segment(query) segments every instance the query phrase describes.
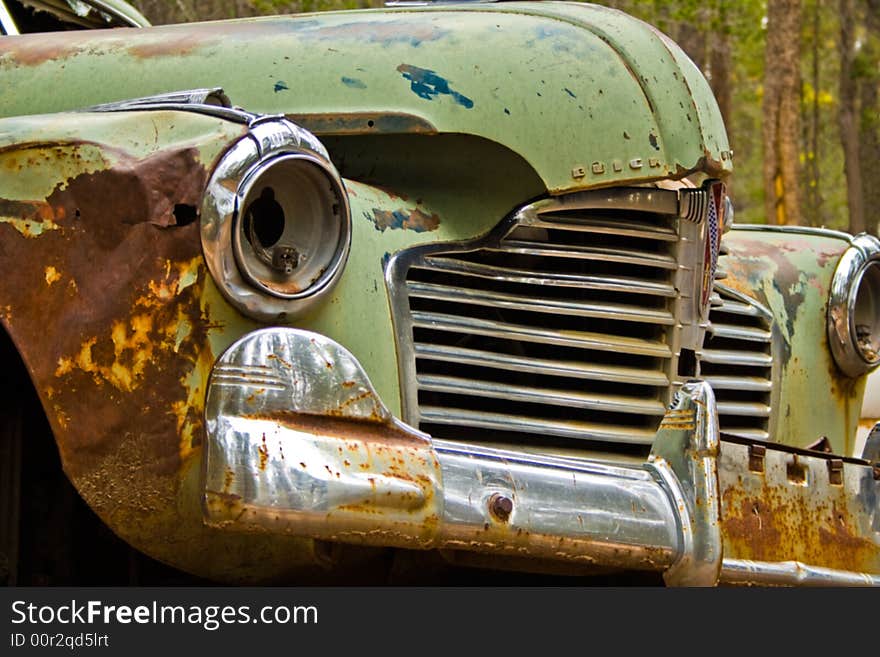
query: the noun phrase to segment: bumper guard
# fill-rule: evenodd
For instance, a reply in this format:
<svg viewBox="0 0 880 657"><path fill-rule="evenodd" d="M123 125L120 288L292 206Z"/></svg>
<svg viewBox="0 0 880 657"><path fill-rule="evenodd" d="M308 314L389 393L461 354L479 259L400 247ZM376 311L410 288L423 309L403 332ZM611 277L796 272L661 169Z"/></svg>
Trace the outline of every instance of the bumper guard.
<svg viewBox="0 0 880 657"><path fill-rule="evenodd" d="M206 402L207 448L204 452L204 509L208 524L231 529L290 533L331 541L419 549L453 549L635 570L661 571L670 585L712 585L720 583L880 585L878 575L781 559L766 562L722 555L733 539L724 535L722 517L725 471L742 491L752 486L774 487L769 501L798 495L787 475L775 484L771 480L779 466L789 474L791 454L762 453L759 472L752 449L738 444L722 451L714 395L707 382L685 383L663 418L647 462L637 465L523 453L434 439L394 418L379 398L357 360L346 349L325 336L289 328L269 328L252 332L229 348L214 366ZM794 462L815 480L806 500L819 508L829 500L816 498L817 479L825 472L827 487L839 480L846 518L868 551L859 562L880 573L878 487L869 464L847 461L837 477L821 457L794 455Z"/></svg>

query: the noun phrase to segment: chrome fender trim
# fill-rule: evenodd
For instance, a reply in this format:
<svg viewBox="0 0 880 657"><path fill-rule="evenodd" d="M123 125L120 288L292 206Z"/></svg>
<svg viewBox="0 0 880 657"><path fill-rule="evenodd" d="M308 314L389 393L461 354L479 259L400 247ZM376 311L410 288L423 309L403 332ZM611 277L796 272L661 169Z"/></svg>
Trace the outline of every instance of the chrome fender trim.
<svg viewBox="0 0 880 657"><path fill-rule="evenodd" d="M697 382L684 385L662 423L650 461L639 465L606 463L587 459L534 455L433 439L395 419L385 407L352 353L323 335L287 328L270 328L252 332L231 346L215 365L209 385L206 407L207 446L204 452L204 510L207 523L236 530L282 532L334 541L412 548L446 548L665 572L668 584L713 585L717 580L721 562L715 458L718 447L717 413L710 385Z"/></svg>

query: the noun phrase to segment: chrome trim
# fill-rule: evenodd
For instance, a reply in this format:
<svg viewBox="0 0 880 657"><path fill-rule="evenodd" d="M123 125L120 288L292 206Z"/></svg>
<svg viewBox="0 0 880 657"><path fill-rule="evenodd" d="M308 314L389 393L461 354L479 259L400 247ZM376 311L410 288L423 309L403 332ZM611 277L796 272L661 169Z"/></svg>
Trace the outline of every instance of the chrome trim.
<svg viewBox="0 0 880 657"><path fill-rule="evenodd" d="M542 200L519 208L483 237L465 241L422 245L394 254L387 263L385 276L390 298L396 338L404 420L415 426L427 419L419 407L416 357L426 355L420 348L443 350L443 345L415 344L412 329L419 328L608 352L621 352L665 360L648 379L640 375L635 383L667 387L661 404L670 401L674 385L683 383L677 372L678 354L682 348L698 350L707 324L707 308L699 308L705 255L706 221L677 221L698 207L708 209L707 190L669 190L647 187L590 190ZM624 320L666 327L663 341L605 333L546 327L432 310L411 310L410 298L443 300L501 309ZM599 301L560 301L551 294L531 296L488 290L473 290L439 283L407 280L408 273L419 269L494 282L589 290L616 291L671 300L666 309ZM593 273L537 271L516 266L468 261L464 254L476 251L640 265L669 273L662 279ZM583 244L571 240L562 244L530 239L530 230L557 230L648 239L671 245L671 254ZM504 354L485 352L471 360L440 354L442 361L514 370L513 361L531 364L533 373L554 373L564 377L565 366L558 368L513 355L506 364ZM618 217L602 217L602 211L639 211L669 218L672 227ZM477 417L473 413L430 410L430 420L448 423ZM578 427L562 421L552 423L551 434L563 436L587 435ZM502 417L488 415L479 423L483 428L502 429ZM520 430L536 424L527 417L510 415L510 422ZM585 366L594 373L582 378L601 379L603 367L581 362L575 370ZM629 368L612 366L611 381L625 382L620 375ZM634 430L646 444L654 432ZM615 434L608 426L604 433ZM572 218L571 212L583 213Z"/></svg>
<svg viewBox="0 0 880 657"><path fill-rule="evenodd" d="M4 35L19 35L19 31L13 18L7 8L4 1L0 0L0 28L2 28Z"/></svg>
<svg viewBox="0 0 880 657"><path fill-rule="evenodd" d="M867 359L857 342L855 327L855 305L860 283L869 267L880 267L880 239L864 233L851 238L849 247L841 257L831 283L827 320L827 333L832 355L839 368L848 376L858 377L876 368L880 363L880 353L872 360Z"/></svg>
<svg viewBox="0 0 880 657"><path fill-rule="evenodd" d="M252 125L265 117L232 106L230 99L220 87L176 91L100 104L84 108L77 111L88 112L149 111L187 111L215 117L245 125Z"/></svg>
<svg viewBox="0 0 880 657"><path fill-rule="evenodd" d="M665 386L669 384L669 378L662 373L653 370L566 361L515 356L486 351L431 344L416 344L415 349L416 356L422 356L437 360L535 373L633 384L655 386Z"/></svg>
<svg viewBox="0 0 880 657"><path fill-rule="evenodd" d="M572 391L561 391L536 387L530 387L478 381L442 375L418 375L418 382L421 389L453 393L467 391L474 395L498 398L513 401L532 401L568 407L605 409L612 412L622 412L651 415L662 415L665 410L664 405L658 401L610 395L605 395Z"/></svg>
<svg viewBox="0 0 880 657"><path fill-rule="evenodd" d="M723 559L719 582L727 584L746 585L820 586L851 587L868 586L875 587L880 586L880 576L866 573L859 573L812 566L797 561L777 562L767 562L732 559Z"/></svg>
<svg viewBox="0 0 880 657"><path fill-rule="evenodd" d="M730 230L758 231L767 232L775 232L791 234L798 234L837 238L849 242L851 241L852 237L849 233L830 229L814 227L785 225L763 224L738 224L734 223Z"/></svg>
<svg viewBox="0 0 880 657"><path fill-rule="evenodd" d="M318 334L286 328L256 330L235 343L217 361L209 383L206 405L207 444L204 453L204 506L207 523L226 529L281 532L330 540L383 546L454 549L636 569L666 571L669 584L714 584L720 560L714 465L719 437L711 388L702 382L684 384L656 437L652 459L643 465L613 464L585 459L526 454L434 439L396 420L384 406L354 356L332 340Z"/></svg>
<svg viewBox="0 0 880 657"><path fill-rule="evenodd" d="M704 350L701 356L701 360L708 363L738 365L744 366L769 367L772 365L772 356L770 355L758 352L745 352L729 350Z"/></svg>
<svg viewBox="0 0 880 657"><path fill-rule="evenodd" d="M327 151L315 136L285 119L274 117L261 117L250 121L248 134L230 147L215 168L208 183L201 209L201 240L208 269L226 299L244 314L262 321L283 321L307 312L332 289L342 272L350 250L351 238L351 213L342 179L329 159ZM340 236L337 250L326 270L301 292L283 295L272 293L253 283L240 267L240 213L250 183L268 169L291 158L307 161L321 170L335 189L340 203Z"/></svg>
<svg viewBox="0 0 880 657"><path fill-rule="evenodd" d="M624 428L609 424L594 424L578 421L537 419L510 413L502 414L427 406L421 406L419 415L426 422L456 426L465 425L478 428L501 431L508 430L539 433L543 435L585 440L607 441L622 444L649 445L655 435L653 431L645 429Z"/></svg>
<svg viewBox="0 0 880 657"><path fill-rule="evenodd" d="M553 314L565 314L596 318L622 318L629 321L655 324L672 325L676 322L671 313L664 311L647 310L639 307L612 303L595 304L572 301L562 301L549 298L529 298L515 295L485 291L476 292L459 288L428 283L408 282L407 286L410 297L438 300L455 301L459 303L480 305Z"/></svg>
<svg viewBox="0 0 880 657"><path fill-rule="evenodd" d="M267 328L250 333L231 346L217 361L209 381L206 404L207 443L203 452L204 513L208 524L227 531L272 532L367 545L456 550L610 568L658 571L669 585L758 584L880 585L879 485L869 462L769 444L754 452L751 441L721 441L713 391L706 382L685 382L665 413L647 461L639 464L516 452L433 438L400 422L387 410L354 355L326 336L290 328ZM754 549L783 557L774 563L743 560ZM826 556L826 565L801 562L799 552ZM764 517L777 519L766 528L750 519L760 506ZM856 562L866 572L844 571L827 565Z"/></svg>
<svg viewBox="0 0 880 657"><path fill-rule="evenodd" d="M737 436L754 440L769 440L774 389L773 317L769 309L746 295L717 281L714 287L717 300L709 312L710 322L705 338L706 342L697 353L697 378L709 382L715 391L718 411L721 416L721 433L725 436ZM713 348L711 340L715 338L725 340L724 349ZM752 393L752 400L742 400L741 392ZM766 373L743 370L738 368L762 368ZM762 326L742 325L742 320L752 325L759 322ZM719 313L723 313L729 317L719 318ZM722 370L713 369L722 365Z"/></svg>
<svg viewBox="0 0 880 657"><path fill-rule="evenodd" d="M668 585L703 586L713 585L717 582L722 558L720 519L721 515L717 465L720 446L719 426L714 394L710 386L703 382L690 382L683 385L663 419L653 445L649 462L657 466L666 463L681 486L668 488L680 494L681 499L676 500L683 525L682 534L689 543L673 566L663 576Z"/></svg>
<svg viewBox="0 0 880 657"><path fill-rule="evenodd" d="M437 313L412 311L412 325L418 327L436 328L441 327L445 330L484 335L492 335L521 340L604 351L628 350L632 354L663 358L671 358L672 352L668 345L657 341L577 331L565 331L539 328Z"/></svg>

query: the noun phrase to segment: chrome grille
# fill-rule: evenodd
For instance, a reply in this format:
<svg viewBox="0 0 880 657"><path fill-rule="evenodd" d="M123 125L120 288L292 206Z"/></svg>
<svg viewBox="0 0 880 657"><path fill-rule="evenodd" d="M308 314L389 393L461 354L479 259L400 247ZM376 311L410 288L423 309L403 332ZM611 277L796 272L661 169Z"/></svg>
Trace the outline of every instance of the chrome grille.
<svg viewBox="0 0 880 657"><path fill-rule="evenodd" d="M616 198L613 206L581 207L584 197L540 203L506 221L488 237L474 242L420 247L396 255L388 266L399 343L405 419L435 437L459 440L511 442L538 446L570 439L639 446L650 445L673 389L681 302L677 291L692 283L681 279L695 268L679 268L683 227L696 225L679 219L675 192L639 190L639 204Z"/></svg>
<svg viewBox="0 0 880 657"><path fill-rule="evenodd" d="M719 423L722 433L749 439L768 440L770 436L768 425L771 412L772 378L772 337L771 328L772 316L769 311L750 298L720 284L716 284L716 292L720 297L721 303L710 310L711 325L707 331L703 348L697 355L697 375L712 385L718 403Z"/></svg>

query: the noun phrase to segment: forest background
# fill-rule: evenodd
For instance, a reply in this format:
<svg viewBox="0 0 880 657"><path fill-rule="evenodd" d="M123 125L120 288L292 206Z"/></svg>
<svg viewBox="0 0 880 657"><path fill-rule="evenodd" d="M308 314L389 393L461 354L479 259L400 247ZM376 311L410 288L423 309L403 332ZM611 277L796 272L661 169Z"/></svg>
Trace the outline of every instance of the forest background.
<svg viewBox="0 0 880 657"><path fill-rule="evenodd" d="M880 0L610 0L602 4L623 10L659 27L681 45L708 78L723 113L734 153L735 174L731 185L738 222L796 224L875 233L880 232L880 185L874 178L880 171ZM381 0L131 0L154 24L382 6Z"/></svg>

